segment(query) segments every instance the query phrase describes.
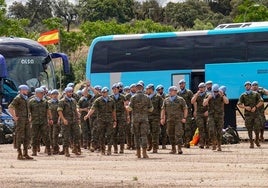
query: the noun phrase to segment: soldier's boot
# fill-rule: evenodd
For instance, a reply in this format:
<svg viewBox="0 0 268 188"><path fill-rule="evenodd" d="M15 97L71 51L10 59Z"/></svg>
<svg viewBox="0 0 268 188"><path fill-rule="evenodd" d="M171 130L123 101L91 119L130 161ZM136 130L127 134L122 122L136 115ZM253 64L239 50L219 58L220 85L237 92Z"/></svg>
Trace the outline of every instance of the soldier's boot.
<svg viewBox="0 0 268 188"><path fill-rule="evenodd" d="M48 155L51 155L51 150L50 146L47 146L46 149Z"/></svg>
<svg viewBox="0 0 268 188"><path fill-rule="evenodd" d="M221 146L222 145L218 143L218 147L217 151L222 151Z"/></svg>
<svg viewBox="0 0 268 188"><path fill-rule="evenodd" d="M82 153L80 144L78 144L77 147L77 151L78 155L82 155L80 154Z"/></svg>
<svg viewBox="0 0 268 188"><path fill-rule="evenodd" d="M40 147L40 143L39 143L36 150L38 151L36 152L40 152L41 151Z"/></svg>
<svg viewBox="0 0 268 188"><path fill-rule="evenodd" d="M70 157L69 148L70 147L65 147L64 149L64 153L66 157Z"/></svg>
<svg viewBox="0 0 268 188"><path fill-rule="evenodd" d="M178 144L178 154L183 154L182 148L180 144Z"/></svg>
<svg viewBox="0 0 268 188"><path fill-rule="evenodd" d="M118 152L118 145L116 143L114 146L114 153L117 154Z"/></svg>
<svg viewBox="0 0 268 188"><path fill-rule="evenodd" d="M136 154L137 158L141 158L141 149L139 148L136 149Z"/></svg>
<svg viewBox="0 0 268 188"><path fill-rule="evenodd" d="M261 130L260 133L260 142L264 142L265 141L264 138L264 130Z"/></svg>
<svg viewBox="0 0 268 188"><path fill-rule="evenodd" d="M214 139L212 142L212 150L216 150L216 141Z"/></svg>
<svg viewBox="0 0 268 188"><path fill-rule="evenodd" d="M24 160L24 158L22 154L22 152L20 148L17 149L18 153L17 159L20 160Z"/></svg>
<svg viewBox="0 0 268 188"><path fill-rule="evenodd" d="M149 158L149 156L147 154L147 149L145 148L142 149L143 153L141 154L143 154L143 158Z"/></svg>
<svg viewBox="0 0 268 188"><path fill-rule="evenodd" d="M88 143L85 139L83 142L83 148L86 149L88 148Z"/></svg>
<svg viewBox="0 0 268 188"><path fill-rule="evenodd" d="M33 157L30 157L28 154L28 150L26 146L26 149L23 150L23 157L28 160L33 160Z"/></svg>
<svg viewBox="0 0 268 188"><path fill-rule="evenodd" d="M259 142L259 133L256 133L255 139L255 143L257 147L260 147L261 146Z"/></svg>
<svg viewBox="0 0 268 188"><path fill-rule="evenodd" d="M107 155L111 155L111 151L112 145L108 145Z"/></svg>
<svg viewBox="0 0 268 188"><path fill-rule="evenodd" d="M172 154L176 154L176 146L174 145L172 145L172 148L170 152L168 153Z"/></svg>
<svg viewBox="0 0 268 188"><path fill-rule="evenodd" d="M151 151L153 147L152 142L152 140L151 136L148 136L148 144L147 151Z"/></svg>
<svg viewBox="0 0 268 188"><path fill-rule="evenodd" d="M55 155L59 154L59 147L55 147L57 146L53 147L53 155Z"/></svg>
<svg viewBox="0 0 268 188"><path fill-rule="evenodd" d="M153 146L153 153L157 153L158 147L155 143Z"/></svg>
<svg viewBox="0 0 268 188"><path fill-rule="evenodd" d="M91 147L91 143L89 142L88 142L88 146L87 147L89 151Z"/></svg>
<svg viewBox="0 0 268 188"><path fill-rule="evenodd" d="M124 144L120 144L120 152L118 153L123 154L124 152Z"/></svg>
<svg viewBox="0 0 268 188"><path fill-rule="evenodd" d="M65 155L65 148L63 147L62 151L59 152L59 155Z"/></svg>
<svg viewBox="0 0 268 188"><path fill-rule="evenodd" d="M100 146L101 154L101 155L105 155L105 144L104 146Z"/></svg>
<svg viewBox="0 0 268 188"><path fill-rule="evenodd" d="M72 153L76 154L74 155L79 155L78 149L77 145L74 145L72 151Z"/></svg>
<svg viewBox="0 0 268 188"><path fill-rule="evenodd" d="M190 148L190 143L188 142L187 141L184 145L185 148Z"/></svg>
<svg viewBox="0 0 268 188"><path fill-rule="evenodd" d="M166 149L166 145L164 144L162 144L162 149Z"/></svg>
<svg viewBox="0 0 268 188"><path fill-rule="evenodd" d="M250 147L248 148L254 148L254 143L252 137L250 140Z"/></svg>
<svg viewBox="0 0 268 188"><path fill-rule="evenodd" d="M37 156L37 147L35 146L33 146L32 151L32 156Z"/></svg>

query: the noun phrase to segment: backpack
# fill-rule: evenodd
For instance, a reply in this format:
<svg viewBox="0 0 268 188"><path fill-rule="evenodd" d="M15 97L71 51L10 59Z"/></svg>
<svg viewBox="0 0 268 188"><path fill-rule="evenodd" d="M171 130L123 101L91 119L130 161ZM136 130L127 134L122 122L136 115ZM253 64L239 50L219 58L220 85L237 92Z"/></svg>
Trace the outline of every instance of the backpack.
<svg viewBox="0 0 268 188"><path fill-rule="evenodd" d="M222 138L222 144L238 144L240 141L239 135L236 129L232 127L229 126L228 129L227 127L223 133Z"/></svg>

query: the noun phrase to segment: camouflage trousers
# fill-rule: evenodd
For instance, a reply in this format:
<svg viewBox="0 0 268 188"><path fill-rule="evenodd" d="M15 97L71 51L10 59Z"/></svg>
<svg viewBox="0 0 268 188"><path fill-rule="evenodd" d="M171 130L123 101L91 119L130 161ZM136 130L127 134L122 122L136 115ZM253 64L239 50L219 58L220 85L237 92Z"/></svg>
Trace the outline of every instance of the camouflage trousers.
<svg viewBox="0 0 268 188"><path fill-rule="evenodd" d="M88 119L86 120L82 119L83 117L81 119L81 127L83 139L83 142L84 146L88 146L88 145L91 141L91 131L90 124Z"/></svg>
<svg viewBox="0 0 268 188"><path fill-rule="evenodd" d="M27 149L30 143L31 137L30 123L28 118L23 118L19 117L18 121L17 121L15 130L16 142L16 148L21 148L21 144L23 144L24 149Z"/></svg>
<svg viewBox="0 0 268 188"><path fill-rule="evenodd" d="M125 118L117 117L117 125L113 130L113 142L114 146L119 144L121 145L125 144L125 140L126 136L125 137L126 129L126 122Z"/></svg>
<svg viewBox="0 0 268 188"><path fill-rule="evenodd" d="M160 125L160 138L162 145L163 146L167 144L167 128L166 124L164 125Z"/></svg>
<svg viewBox="0 0 268 188"><path fill-rule="evenodd" d="M170 143L170 144L174 146L175 145L182 145L183 143L183 136L184 132L183 129L183 125L181 121L181 119L176 118L176 119L174 118L172 119L168 119L166 123L167 125L167 133L169 137Z"/></svg>
<svg viewBox="0 0 268 188"><path fill-rule="evenodd" d="M61 126L58 124L54 124L52 125L53 129L53 137L52 142L53 148L59 148L59 134L61 130Z"/></svg>
<svg viewBox="0 0 268 188"><path fill-rule="evenodd" d="M261 122L260 118L257 113L250 115L248 115L246 116L245 114L245 125L248 131L249 138L252 139L253 135L252 137L252 130L253 132L254 130L255 134L259 134L260 130Z"/></svg>
<svg viewBox="0 0 268 188"><path fill-rule="evenodd" d="M223 113L222 115L215 114L213 115L209 115L208 120L209 136L212 142L217 142L219 146L222 142L222 130L224 126L224 117Z"/></svg>
<svg viewBox="0 0 268 188"><path fill-rule="evenodd" d="M108 146L112 146L113 142L112 136L113 132L113 121L108 121L98 120L99 132L99 141L101 149L103 152L105 149L105 144L107 143Z"/></svg>
<svg viewBox="0 0 268 188"><path fill-rule="evenodd" d="M193 124L192 116L188 116L186 119L186 123L184 125L183 123L183 128L184 132L183 139L185 144L189 144L192 139L193 136L196 128L194 122Z"/></svg>
<svg viewBox="0 0 268 188"><path fill-rule="evenodd" d="M91 143L93 148L96 149L99 147L99 129L98 122L96 117L91 117L90 121L91 133Z"/></svg>
<svg viewBox="0 0 268 188"><path fill-rule="evenodd" d="M40 142L40 137L44 143L46 147L50 147L49 132L49 125L45 124L32 124L31 135L32 133L32 144L33 148L37 148L39 146Z"/></svg>
<svg viewBox="0 0 268 188"><path fill-rule="evenodd" d="M203 115L204 114L197 114L196 119L196 124L199 131L200 140L199 143L200 146L204 147L204 146L209 144L209 136L208 127L207 123L208 117Z"/></svg>
<svg viewBox="0 0 268 188"><path fill-rule="evenodd" d="M63 139L63 146L64 148L68 148L70 146L70 142L73 141L73 143L77 146L79 146L80 142L80 128L77 122L73 122L69 121L67 125L62 125Z"/></svg>
<svg viewBox="0 0 268 188"><path fill-rule="evenodd" d="M149 132L148 136L149 134L148 139L149 143L152 143L153 146L157 146L155 147L158 148L159 142L160 126L159 128L160 120L159 118L155 118L153 119L149 119ZM150 139L152 140L149 140Z"/></svg>
<svg viewBox="0 0 268 188"><path fill-rule="evenodd" d="M147 138L148 133L149 129L149 123L147 118L141 118L133 120L132 124L133 128L134 137L135 143L136 148L138 149L143 148L143 149L147 148L148 141Z"/></svg>

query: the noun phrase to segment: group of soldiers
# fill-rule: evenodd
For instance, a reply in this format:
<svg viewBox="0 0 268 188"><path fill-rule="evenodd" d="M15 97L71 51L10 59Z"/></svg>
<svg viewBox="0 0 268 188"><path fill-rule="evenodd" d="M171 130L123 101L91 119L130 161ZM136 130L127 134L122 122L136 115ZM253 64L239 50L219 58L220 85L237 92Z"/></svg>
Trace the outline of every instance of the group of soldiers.
<svg viewBox="0 0 268 188"><path fill-rule="evenodd" d="M164 88L161 84L156 87L152 84L144 85L143 81L124 87L122 82L113 84L111 93L108 88L97 85L93 88L87 80L79 91L74 93L74 83L68 83L61 97L57 89L48 92L45 86L35 89L34 96L28 97L29 88L26 84L18 87L19 93L9 105L9 110L16 124L15 137L19 160L34 159L28 155L28 149L31 144L32 156L37 156L42 142L45 146L45 152L49 155L61 154L70 157L69 148L76 155L81 155L81 148L88 149L92 152L98 151L103 155L112 155L112 147L114 153L124 153L125 143L128 149L136 150L136 157L149 158L147 151L158 152L160 140L162 144L162 149L166 149L167 137L171 145L171 154L183 154L182 147L190 148L190 143L197 126L200 136L199 147L202 149L210 147L214 150L221 151L222 130L224 125L224 105L229 103L226 93L226 87L213 84L212 81L202 82L198 85L198 90L195 94L190 90L186 88L186 83L184 79L178 82L179 87L173 86L168 88L168 94L164 94ZM250 140L250 148L254 148L252 132L255 131L255 144L260 147L259 139L263 140L264 125L265 119L262 95L267 95L268 91L264 89L260 91L256 81L252 83L248 82L245 83L246 92L242 94L237 105L245 110L245 122ZM60 132L63 136L62 151L60 151L59 136ZM23 153L20 146L23 145Z"/></svg>

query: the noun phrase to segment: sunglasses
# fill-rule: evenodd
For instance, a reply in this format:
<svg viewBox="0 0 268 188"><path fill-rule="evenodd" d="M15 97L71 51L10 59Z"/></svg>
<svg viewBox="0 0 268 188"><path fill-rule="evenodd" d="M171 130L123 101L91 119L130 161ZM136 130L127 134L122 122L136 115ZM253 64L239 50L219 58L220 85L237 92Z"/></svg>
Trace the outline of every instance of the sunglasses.
<svg viewBox="0 0 268 188"><path fill-rule="evenodd" d="M220 91L214 91L214 93L218 93Z"/></svg>

